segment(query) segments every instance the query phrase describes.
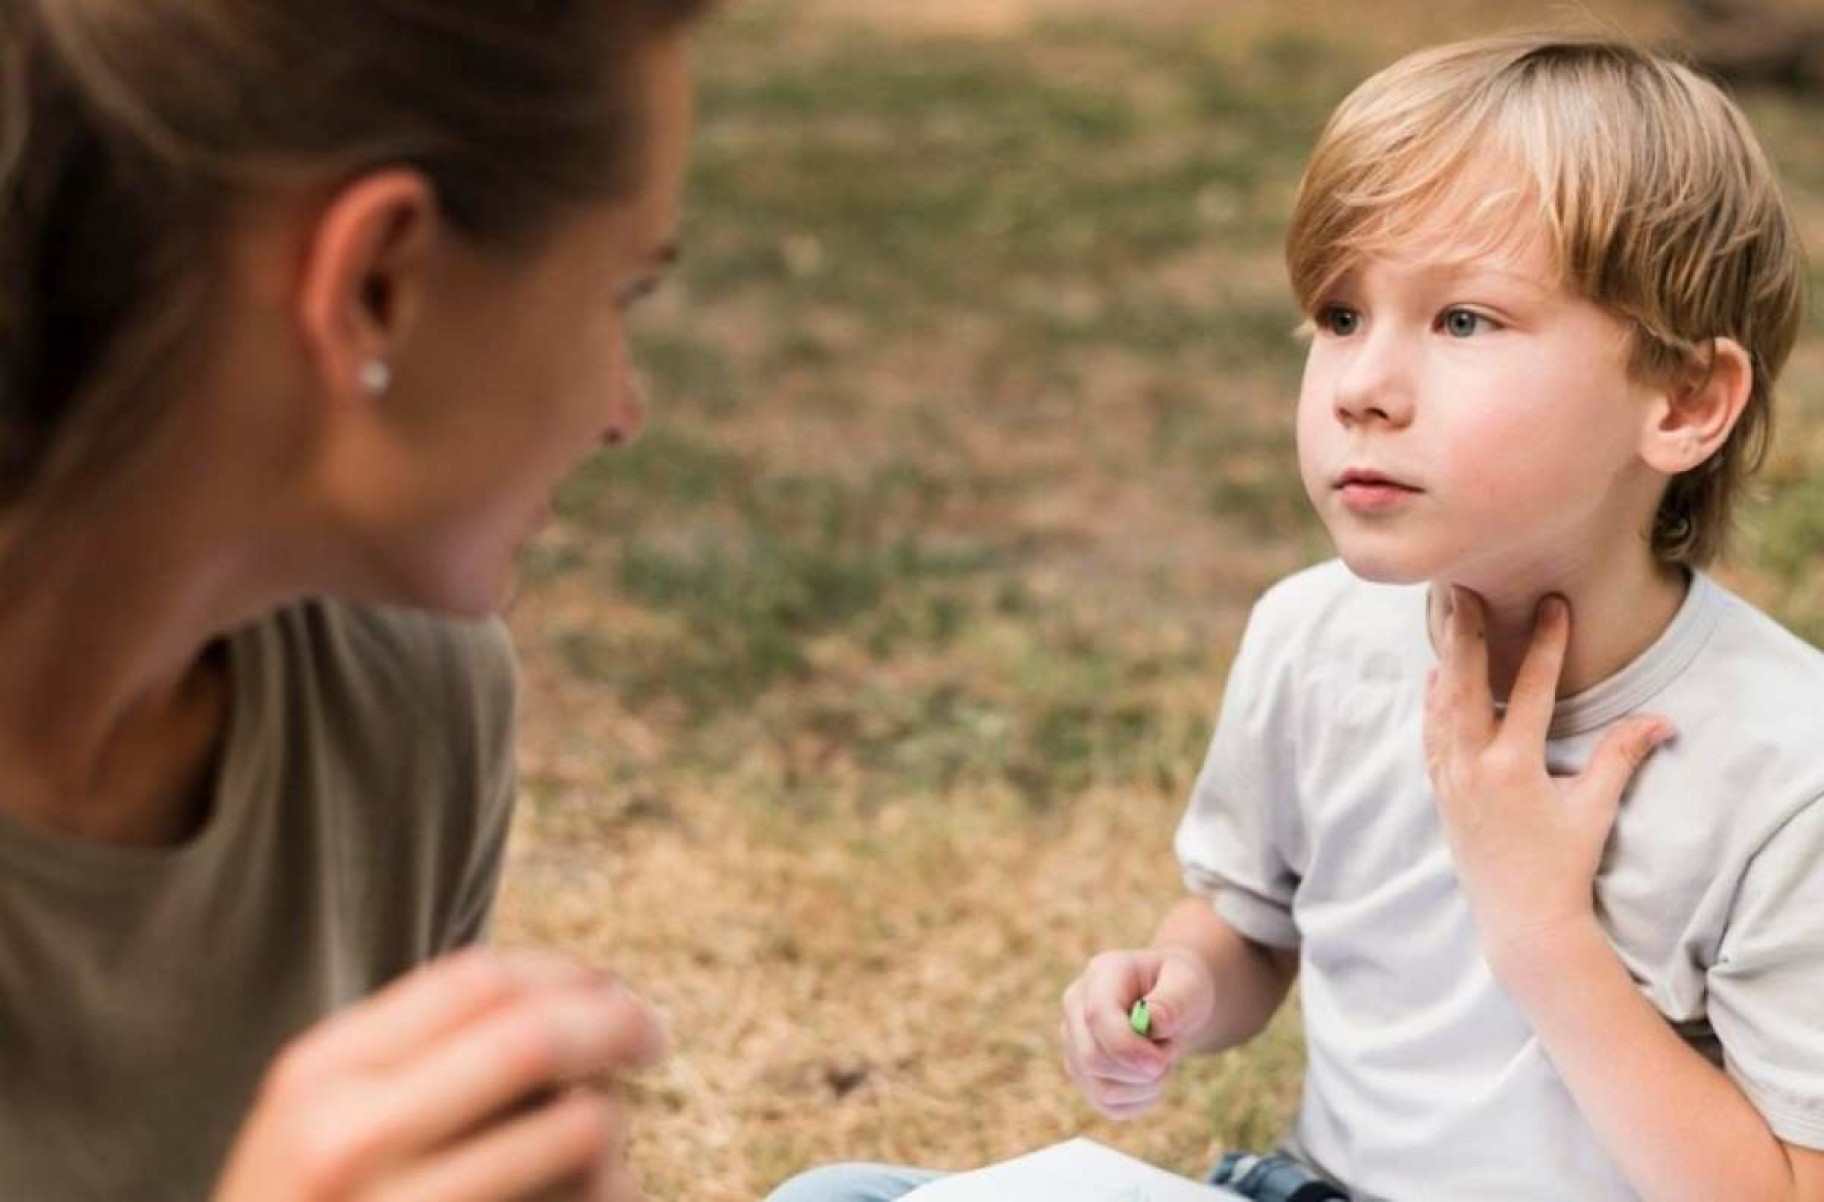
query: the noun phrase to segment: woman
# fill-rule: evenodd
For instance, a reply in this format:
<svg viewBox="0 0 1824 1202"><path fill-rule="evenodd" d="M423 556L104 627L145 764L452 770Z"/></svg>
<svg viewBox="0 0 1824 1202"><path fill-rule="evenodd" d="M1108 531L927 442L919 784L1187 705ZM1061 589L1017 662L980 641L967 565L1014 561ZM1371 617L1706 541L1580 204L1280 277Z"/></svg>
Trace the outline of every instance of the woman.
<svg viewBox="0 0 1824 1202"><path fill-rule="evenodd" d="M454 951L482 934L498 875L511 795L514 672L499 624L483 620L507 593L512 555L541 522L552 487L583 459L640 427L621 322L671 260L689 102L681 32L700 5L689 0L0 0L0 779L0 1198L176 1198L498 1199L559 1187L606 1199L637 1198L612 1095L576 1083L651 1061L663 1047L653 1014L612 979L548 956Z"/></svg>

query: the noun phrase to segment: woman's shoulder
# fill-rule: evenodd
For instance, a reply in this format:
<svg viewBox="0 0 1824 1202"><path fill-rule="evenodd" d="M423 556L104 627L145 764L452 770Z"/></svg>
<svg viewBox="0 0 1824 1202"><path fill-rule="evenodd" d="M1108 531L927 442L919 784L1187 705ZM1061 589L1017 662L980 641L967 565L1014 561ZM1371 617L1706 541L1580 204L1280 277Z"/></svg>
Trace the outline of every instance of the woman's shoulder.
<svg viewBox="0 0 1824 1202"><path fill-rule="evenodd" d="M504 751L511 742L517 689L517 664L505 626L497 619L465 620L422 611L317 598L302 601L270 613L245 634L255 645L256 666L269 695L278 694L288 710L317 714L327 727L355 732L389 731L393 734L470 734L483 753Z"/></svg>

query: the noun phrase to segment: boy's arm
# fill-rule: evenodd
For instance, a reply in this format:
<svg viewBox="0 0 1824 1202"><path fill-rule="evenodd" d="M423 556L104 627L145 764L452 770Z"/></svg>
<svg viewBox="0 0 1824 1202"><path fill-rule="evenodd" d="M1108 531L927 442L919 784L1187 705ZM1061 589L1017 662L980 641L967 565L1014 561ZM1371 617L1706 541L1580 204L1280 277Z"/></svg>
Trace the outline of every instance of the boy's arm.
<svg viewBox="0 0 1824 1202"><path fill-rule="evenodd" d="M1231 1047L1249 1039L1267 1024L1285 995L1297 967L1296 953L1266 948L1243 937L1202 897L1179 902L1160 926L1155 942L1147 948L1102 952L1064 992L1060 1030L1066 1070L1093 1107L1110 1118L1131 1119L1143 1113L1159 1100L1172 1065L1188 1054ZM1149 1026L1133 1027L1129 1010L1141 997L1147 999Z"/></svg>
<svg viewBox="0 0 1824 1202"><path fill-rule="evenodd" d="M1819 1202L1824 1199L1824 1153L1782 1143L1733 1081L1680 1039L1635 986L1592 915L1587 923L1557 931L1530 949L1512 949L1496 974L1529 1020L1585 1118L1636 1189L1648 1200L1732 1198L1774 1202Z"/></svg>
<svg viewBox="0 0 1824 1202"><path fill-rule="evenodd" d="M1218 914L1208 898L1186 898L1167 914L1154 935L1153 946L1159 950L1184 949L1194 954L1207 972L1217 1001L1207 1020L1193 1030L1173 1033L1189 1052L1216 1052L1245 1043L1266 1027L1281 1006L1298 972L1298 950L1263 945L1243 936ZM1155 1013L1163 1006L1168 1030L1174 997L1156 992L1150 1001Z"/></svg>
<svg viewBox="0 0 1824 1202"><path fill-rule="evenodd" d="M1634 718L1613 729L1577 778L1552 778L1542 757L1569 627L1568 610L1555 598L1542 605L1532 645L1520 671L1504 717L1497 720L1489 692L1483 614L1479 599L1459 590L1447 621L1441 668L1428 693L1425 748L1440 815L1492 973L1524 1012L1584 1118L1632 1185L1648 1200L1737 1198L1781 1202L1824 1202L1824 1155L1783 1143L1735 1082L1681 1040L1635 986L1595 919L1593 897L1594 875L1623 790L1635 771L1672 729L1660 719Z"/></svg>

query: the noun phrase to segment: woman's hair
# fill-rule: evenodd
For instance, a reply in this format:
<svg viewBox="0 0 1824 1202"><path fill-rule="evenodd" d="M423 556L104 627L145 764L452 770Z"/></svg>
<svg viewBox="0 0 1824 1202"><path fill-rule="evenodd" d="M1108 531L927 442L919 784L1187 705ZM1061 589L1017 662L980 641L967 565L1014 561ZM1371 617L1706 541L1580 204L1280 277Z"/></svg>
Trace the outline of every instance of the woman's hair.
<svg viewBox="0 0 1824 1202"><path fill-rule="evenodd" d="M153 419L142 382L171 360L205 313L235 203L269 187L317 181L332 185L384 165L408 165L428 177L445 219L478 241L530 240L567 204L623 196L639 182L643 123L632 58L647 40L693 19L705 0L0 0L0 506L103 461L144 432Z"/></svg>
<svg viewBox="0 0 1824 1202"><path fill-rule="evenodd" d="M1714 338L1733 338L1749 353L1754 379L1746 408L1726 444L1703 465L1672 478L1655 518L1651 545L1661 561L1702 565L1726 544L1734 501L1763 456L1770 436L1772 386L1793 345L1802 314L1806 268L1798 237L1767 159L1738 107L1715 86L1678 64L1622 43L1573 37L1505 35L1415 53L1370 79L1342 103L1322 133L1301 185L1286 249L1293 287L1308 314L1358 258L1446 230L1465 235L1472 253L1542 232L1570 289L1631 323L1631 370L1637 379L1669 383L1703 374Z"/></svg>

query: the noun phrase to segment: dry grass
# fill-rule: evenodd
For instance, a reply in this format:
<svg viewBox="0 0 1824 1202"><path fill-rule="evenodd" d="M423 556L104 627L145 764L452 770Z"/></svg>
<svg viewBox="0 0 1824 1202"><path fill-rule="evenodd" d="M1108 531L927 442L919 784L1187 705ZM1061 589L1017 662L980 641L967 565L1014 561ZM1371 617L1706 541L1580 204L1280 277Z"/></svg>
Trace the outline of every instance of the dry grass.
<svg viewBox="0 0 1824 1202"><path fill-rule="evenodd" d="M535 547L512 619L526 664L525 790L500 919L502 937L563 947L619 968L670 1014L678 1055L641 1084L637 1152L656 1197L720 1202L753 1199L803 1165L853 1156L965 1166L1083 1131L1191 1172L1223 1145L1269 1141L1298 1091L1298 1034L1288 1020L1248 1051L1192 1066L1145 1125L1116 1129L1093 1121L1057 1069L1055 998L1093 950L1140 940L1178 891L1168 841L1248 602L1270 579L1323 553L1292 478L1288 408L1299 365L1275 250L1299 156L1324 111L1363 72L1425 38L1535 18L1535 5L1475 6L1434 22L1435 5L1391 4L1344 17L1316 3L1147 4L1112 10L1064 0L803 3L738 5L704 41L706 91L685 275L650 316L644 339L659 409L645 444L589 469L563 499L564 521ZM1813 565L1824 538L1821 345L1813 324L1790 377L1788 420L1735 582L1814 638L1824 631L1824 588ZM1751 98L1809 229L1824 229L1824 157L1815 112L1780 98ZM1577 9L1654 38L1673 27L1666 3Z"/></svg>

